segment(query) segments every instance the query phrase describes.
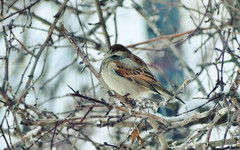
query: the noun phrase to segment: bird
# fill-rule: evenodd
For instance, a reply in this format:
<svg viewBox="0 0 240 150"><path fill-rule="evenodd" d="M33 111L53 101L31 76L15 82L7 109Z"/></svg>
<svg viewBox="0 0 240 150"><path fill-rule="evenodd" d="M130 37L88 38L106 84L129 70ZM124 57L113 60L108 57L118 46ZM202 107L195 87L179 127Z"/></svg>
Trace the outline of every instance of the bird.
<svg viewBox="0 0 240 150"><path fill-rule="evenodd" d="M118 93L123 96L134 99L135 98L141 98L142 95L151 93L152 94L159 94L163 99L168 100L174 98L184 103L181 99L165 89L155 76L149 69L145 62L140 58L134 54L126 47L120 44L113 44L110 48L102 62L100 69L100 74L104 81L110 89Z"/></svg>

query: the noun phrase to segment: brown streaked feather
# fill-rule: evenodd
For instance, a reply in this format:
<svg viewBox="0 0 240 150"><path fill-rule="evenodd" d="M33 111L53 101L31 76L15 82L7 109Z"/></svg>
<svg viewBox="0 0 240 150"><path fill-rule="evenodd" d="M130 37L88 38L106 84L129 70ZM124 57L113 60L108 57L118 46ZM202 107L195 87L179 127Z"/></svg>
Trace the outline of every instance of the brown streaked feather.
<svg viewBox="0 0 240 150"><path fill-rule="evenodd" d="M140 67L136 69L137 68L133 69L129 67L127 69L125 65L124 67L124 64L116 60L115 63L118 64L116 69L115 70L116 74L117 74L122 77L123 77L128 80L144 86L146 88L148 88L155 91L154 87L150 85L158 83L157 82L156 77L150 73L150 71L146 68L140 68Z"/></svg>
<svg viewBox="0 0 240 150"><path fill-rule="evenodd" d="M126 68L126 65L125 65L117 60L115 60L115 63L118 64L116 69L115 70L116 74L117 74L122 77L132 82L134 82L140 85L143 85L145 88L150 89L161 95L164 95L170 98L174 96L174 95L163 87L156 79L156 78L150 71L147 67L141 68L143 67L133 68L129 68L131 67ZM185 104L180 98L176 96L175 98Z"/></svg>
<svg viewBox="0 0 240 150"><path fill-rule="evenodd" d="M147 66L143 60L137 56L131 53L130 57L128 57L139 65L144 66L142 67L146 67Z"/></svg>

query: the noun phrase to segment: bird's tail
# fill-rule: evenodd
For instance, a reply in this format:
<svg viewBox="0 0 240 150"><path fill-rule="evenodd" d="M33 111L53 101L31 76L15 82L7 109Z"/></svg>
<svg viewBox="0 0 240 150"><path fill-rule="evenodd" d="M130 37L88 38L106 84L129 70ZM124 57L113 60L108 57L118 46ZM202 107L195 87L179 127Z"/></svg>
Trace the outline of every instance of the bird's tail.
<svg viewBox="0 0 240 150"><path fill-rule="evenodd" d="M181 99L173 94L167 90L161 85L157 85L159 86L155 86L153 87L157 90L158 94L159 94L163 97L167 99L174 98L175 98L180 101L184 104L186 103Z"/></svg>

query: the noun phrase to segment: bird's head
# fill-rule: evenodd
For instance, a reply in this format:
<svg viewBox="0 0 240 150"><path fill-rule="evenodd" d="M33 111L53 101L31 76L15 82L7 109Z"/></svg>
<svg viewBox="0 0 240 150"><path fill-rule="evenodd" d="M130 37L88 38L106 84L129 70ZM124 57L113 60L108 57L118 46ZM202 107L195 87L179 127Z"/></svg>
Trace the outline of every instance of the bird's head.
<svg viewBox="0 0 240 150"><path fill-rule="evenodd" d="M109 51L107 53L108 55L112 55L125 56L129 55L129 53L131 53L126 47L120 44L115 44L111 46Z"/></svg>

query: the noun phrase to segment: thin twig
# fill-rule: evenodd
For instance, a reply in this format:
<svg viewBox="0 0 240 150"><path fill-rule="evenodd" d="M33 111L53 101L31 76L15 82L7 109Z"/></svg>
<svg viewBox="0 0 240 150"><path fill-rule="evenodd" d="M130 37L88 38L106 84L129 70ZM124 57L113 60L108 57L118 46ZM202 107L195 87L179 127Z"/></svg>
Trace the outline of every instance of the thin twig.
<svg viewBox="0 0 240 150"><path fill-rule="evenodd" d="M65 0L58 12L55 16L55 18L52 25L50 26L47 38L46 39L42 45L41 48L37 54L35 60L30 74L26 84L25 87L25 88L22 93L16 105L16 107L18 107L22 100L26 95L29 89L30 84L33 78L36 67L38 63L40 57L43 52L48 44L49 40L50 42L51 37L56 25L59 20L61 16L62 10L63 12L66 5L69 0Z"/></svg>
<svg viewBox="0 0 240 150"><path fill-rule="evenodd" d="M10 31L13 36L13 37L22 47L28 54L33 55L35 55L27 49L19 39L18 41L18 39L12 31L13 30Z"/></svg>
<svg viewBox="0 0 240 150"><path fill-rule="evenodd" d="M111 45L108 33L106 29L106 27L105 22L103 18L102 11L100 4L98 0L95 0L97 11L98 16L101 24L104 36L108 49L109 49Z"/></svg>
<svg viewBox="0 0 240 150"><path fill-rule="evenodd" d="M151 118L148 118L149 125L150 124L153 128L154 130L157 134L158 139L161 145L161 149L164 150L170 149L169 148L168 143L167 142L163 134L164 133L159 133L157 132L159 132L159 126L156 122L156 121Z"/></svg>
<svg viewBox="0 0 240 150"><path fill-rule="evenodd" d="M0 22L1 22L13 16L13 15L20 14L22 14L20 13L28 9L29 9L39 2L40 2L40 0L36 0L36 1L32 3L28 6L20 10L13 13L12 13L6 17L5 17L1 19L0 18Z"/></svg>

